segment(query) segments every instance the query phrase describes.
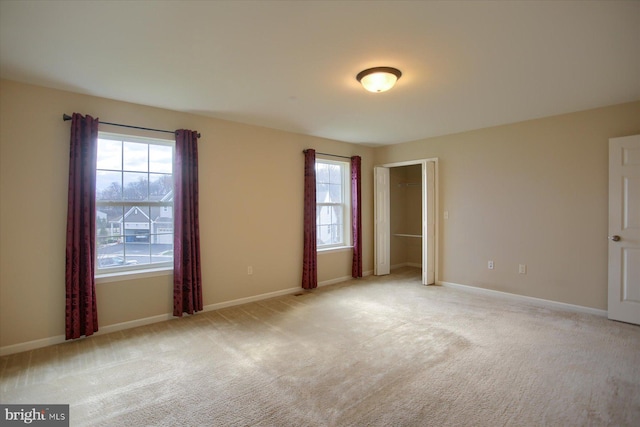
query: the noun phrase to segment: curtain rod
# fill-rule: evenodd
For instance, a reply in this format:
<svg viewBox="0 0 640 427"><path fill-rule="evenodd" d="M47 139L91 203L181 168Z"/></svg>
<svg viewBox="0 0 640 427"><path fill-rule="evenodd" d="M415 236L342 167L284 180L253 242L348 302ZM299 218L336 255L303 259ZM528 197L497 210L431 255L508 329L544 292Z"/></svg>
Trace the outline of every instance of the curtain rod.
<svg viewBox="0 0 640 427"><path fill-rule="evenodd" d="M102 124L115 126L135 129L151 131L158 132L174 134L175 136L175 131L172 131L157 129L143 127L128 125L115 123L99 121L99 124ZM72 117L66 114L63 114L63 121L68 121L72 119ZM198 138L202 137L200 133L197 134Z"/></svg>
<svg viewBox="0 0 640 427"><path fill-rule="evenodd" d="M316 152L316 154L327 156L337 157L340 158L351 159L351 157L347 156L338 155L326 153ZM307 151L308 150L303 150L303 153L306 153Z"/></svg>

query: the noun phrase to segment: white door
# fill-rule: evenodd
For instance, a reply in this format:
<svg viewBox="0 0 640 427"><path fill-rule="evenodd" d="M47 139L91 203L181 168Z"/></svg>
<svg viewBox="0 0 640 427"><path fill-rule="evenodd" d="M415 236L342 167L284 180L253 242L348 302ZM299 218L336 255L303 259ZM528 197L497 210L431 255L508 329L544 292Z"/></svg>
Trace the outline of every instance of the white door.
<svg viewBox="0 0 640 427"><path fill-rule="evenodd" d="M437 238L435 231L437 227L437 159L425 159L425 160L397 163L380 166L374 168L374 268L374 275L385 275L390 273L391 255L390 192L390 167L399 167L418 164L422 164L422 283L426 285L435 283L437 274L436 270L437 258L436 254Z"/></svg>
<svg viewBox="0 0 640 427"><path fill-rule="evenodd" d="M609 319L631 323L640 324L640 135L609 139L609 217L608 310Z"/></svg>
<svg viewBox="0 0 640 427"><path fill-rule="evenodd" d="M388 168L384 167L374 167L374 191L375 195L374 202L374 233L375 237L374 252L374 275L385 275L390 274L390 172Z"/></svg>
<svg viewBox="0 0 640 427"><path fill-rule="evenodd" d="M423 259L422 263L423 267L423 284L430 285L435 283L435 199L435 162L430 161L423 164L423 183L427 183L423 188L423 204L423 235Z"/></svg>

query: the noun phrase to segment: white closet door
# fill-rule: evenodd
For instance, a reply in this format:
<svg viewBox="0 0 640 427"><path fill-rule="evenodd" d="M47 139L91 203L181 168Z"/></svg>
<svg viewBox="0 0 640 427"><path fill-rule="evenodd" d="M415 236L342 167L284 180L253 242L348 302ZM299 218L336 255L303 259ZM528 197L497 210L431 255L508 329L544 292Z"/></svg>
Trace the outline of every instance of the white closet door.
<svg viewBox="0 0 640 427"><path fill-rule="evenodd" d="M374 191L375 195L374 202L374 233L376 241L374 247L374 256L375 260L374 269L374 275L385 275L390 274L390 173L388 168L384 167L374 167Z"/></svg>
<svg viewBox="0 0 640 427"><path fill-rule="evenodd" d="M430 285L435 283L435 216L436 212L435 207L435 162L428 161L423 168L423 175L426 174L426 177L423 176L423 230L422 234L423 238L423 284Z"/></svg>

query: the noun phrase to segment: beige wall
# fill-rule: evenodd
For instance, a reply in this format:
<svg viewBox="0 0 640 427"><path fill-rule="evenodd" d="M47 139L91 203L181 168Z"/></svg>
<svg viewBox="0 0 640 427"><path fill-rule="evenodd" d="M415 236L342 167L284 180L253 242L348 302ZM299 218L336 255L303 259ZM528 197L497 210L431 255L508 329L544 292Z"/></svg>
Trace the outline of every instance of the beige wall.
<svg viewBox="0 0 640 427"><path fill-rule="evenodd" d="M200 131L201 240L203 260L204 304L208 305L298 287L301 275L303 163L301 152L305 147L342 155L362 155L363 223L364 271L373 270L372 165L435 157L439 158L440 213L449 211L449 220L440 219L439 279L606 310L607 286L607 138L640 133L640 102L626 104L374 149L351 144L38 87L2 80L0 84L0 347L64 335L64 267L69 125L61 120L62 113L82 112L110 121L165 129L188 128ZM171 276L97 284L100 327L171 313ZM332 282L351 275L350 251L319 254L319 282ZM518 263L528 264L528 275L517 274ZM495 271L485 268L488 259L495 260ZM102 130L122 133L123 129L103 126ZM247 276L248 265L253 266L254 275Z"/></svg>
<svg viewBox="0 0 640 427"><path fill-rule="evenodd" d="M440 217L439 280L508 292L600 309L607 309L608 138L640 133L640 102L636 102L603 108L378 148L374 163L381 164L435 157L439 158L439 195ZM527 275L518 274L518 264L527 264ZM495 270L487 270L487 260L495 261ZM442 211L449 211L449 220L443 220Z"/></svg>
<svg viewBox="0 0 640 427"><path fill-rule="evenodd" d="M64 335L64 279L69 123L62 121L62 113L81 112L108 121L164 129L190 128L203 134L199 144L201 243L204 304L208 305L298 287L301 279L303 159L301 151L305 148L342 155L361 155L362 163L364 272L372 270L373 255L372 238L372 184L373 148L175 112L1 80L0 88L0 347ZM102 327L172 312L171 277L165 276L97 284L99 322ZM319 281L332 281L351 275L351 251L319 254ZM122 133L127 130L103 125L100 130ZM254 275L247 275L248 265L253 266Z"/></svg>

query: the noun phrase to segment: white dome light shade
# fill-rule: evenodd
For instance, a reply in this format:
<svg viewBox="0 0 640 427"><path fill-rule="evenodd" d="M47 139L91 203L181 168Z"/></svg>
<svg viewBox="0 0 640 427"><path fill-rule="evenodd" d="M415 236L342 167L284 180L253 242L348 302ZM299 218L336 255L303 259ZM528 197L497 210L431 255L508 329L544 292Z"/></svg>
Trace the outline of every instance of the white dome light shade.
<svg viewBox="0 0 640 427"><path fill-rule="evenodd" d="M368 91L376 93L387 91L393 87L402 74L399 70L391 67L375 67L363 71L358 74L356 78L363 86Z"/></svg>

